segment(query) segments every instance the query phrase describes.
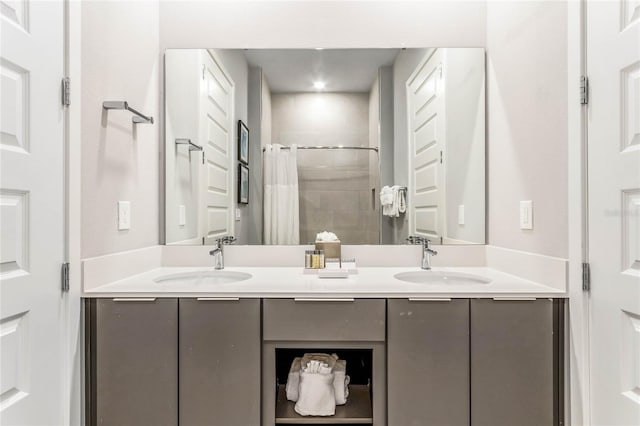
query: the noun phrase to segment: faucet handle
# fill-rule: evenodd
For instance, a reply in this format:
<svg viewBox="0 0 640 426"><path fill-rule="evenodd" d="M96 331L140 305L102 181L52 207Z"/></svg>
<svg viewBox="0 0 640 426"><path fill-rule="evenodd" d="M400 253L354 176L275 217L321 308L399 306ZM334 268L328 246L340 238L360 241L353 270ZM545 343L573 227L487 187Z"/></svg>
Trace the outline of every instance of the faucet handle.
<svg viewBox="0 0 640 426"><path fill-rule="evenodd" d="M220 246L224 244L233 244L236 240L237 239L233 236L225 236L216 240L216 243Z"/></svg>
<svg viewBox="0 0 640 426"><path fill-rule="evenodd" d="M428 244L429 239L428 241L426 238L419 236L412 236L414 235L410 236L405 240L410 244L423 244L423 246L426 242Z"/></svg>

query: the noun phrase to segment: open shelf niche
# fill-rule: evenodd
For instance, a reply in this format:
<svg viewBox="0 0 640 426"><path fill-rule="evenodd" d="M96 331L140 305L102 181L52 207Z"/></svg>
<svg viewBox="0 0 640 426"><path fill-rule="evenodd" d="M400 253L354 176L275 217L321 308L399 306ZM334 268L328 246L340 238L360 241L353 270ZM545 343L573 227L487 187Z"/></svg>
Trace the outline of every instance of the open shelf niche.
<svg viewBox="0 0 640 426"><path fill-rule="evenodd" d="M277 388L275 406L275 424L302 425L332 425L337 424L368 425L373 424L372 389L371 379L372 375L372 349L321 349L277 348L276 353L276 366ZM291 363L294 358L310 352L319 353L337 354L339 358L347 361L347 368L346 373L351 379L349 386L349 396L345 405L336 406L335 416L302 416L294 411L295 402L287 401L285 387Z"/></svg>

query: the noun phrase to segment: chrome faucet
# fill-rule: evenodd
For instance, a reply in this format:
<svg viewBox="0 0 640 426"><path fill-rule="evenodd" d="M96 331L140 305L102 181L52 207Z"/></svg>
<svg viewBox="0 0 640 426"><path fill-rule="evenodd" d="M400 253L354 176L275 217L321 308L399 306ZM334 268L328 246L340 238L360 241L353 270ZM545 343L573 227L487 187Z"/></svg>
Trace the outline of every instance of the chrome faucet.
<svg viewBox="0 0 640 426"><path fill-rule="evenodd" d="M411 244L422 244L422 257L421 268L425 270L431 270L431 256L435 256L439 253L431 248L431 241L426 238L418 236L408 236L407 241Z"/></svg>
<svg viewBox="0 0 640 426"><path fill-rule="evenodd" d="M224 245L231 244L236 241L235 237L231 236L227 236L220 238L215 241L215 248L208 253L215 258L215 264L214 268L217 270L221 270L224 269Z"/></svg>

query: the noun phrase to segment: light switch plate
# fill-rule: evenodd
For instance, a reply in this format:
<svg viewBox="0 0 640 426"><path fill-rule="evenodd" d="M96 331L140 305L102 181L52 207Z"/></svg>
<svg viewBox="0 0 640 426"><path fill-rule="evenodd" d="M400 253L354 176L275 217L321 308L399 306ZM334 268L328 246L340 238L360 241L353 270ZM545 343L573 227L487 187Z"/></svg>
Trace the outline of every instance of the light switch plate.
<svg viewBox="0 0 640 426"><path fill-rule="evenodd" d="M186 209L185 205L179 205L179 226L185 226L186 224Z"/></svg>
<svg viewBox="0 0 640 426"><path fill-rule="evenodd" d="M533 230L533 203L530 199L526 201L520 201L520 229L525 230Z"/></svg>
<svg viewBox="0 0 640 426"><path fill-rule="evenodd" d="M458 208L458 225L464 225L465 223L465 218L464 205L459 205Z"/></svg>
<svg viewBox="0 0 640 426"><path fill-rule="evenodd" d="M129 201L118 201L118 230L129 230L131 226L131 207Z"/></svg>
<svg viewBox="0 0 640 426"><path fill-rule="evenodd" d="M241 210L238 208L236 208L235 211L235 219L236 221L240 221L241 219Z"/></svg>

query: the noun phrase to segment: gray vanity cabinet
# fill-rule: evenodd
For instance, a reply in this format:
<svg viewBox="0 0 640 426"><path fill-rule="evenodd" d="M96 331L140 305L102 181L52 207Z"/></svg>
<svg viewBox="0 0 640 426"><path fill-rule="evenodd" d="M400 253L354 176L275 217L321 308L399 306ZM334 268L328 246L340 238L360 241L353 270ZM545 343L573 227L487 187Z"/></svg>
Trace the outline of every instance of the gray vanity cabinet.
<svg viewBox="0 0 640 426"><path fill-rule="evenodd" d="M178 337L178 303L176 299L89 299L86 305L87 351L87 425L110 426L138 426L142 425L173 426L178 425L178 354L176 342Z"/></svg>
<svg viewBox="0 0 640 426"><path fill-rule="evenodd" d="M180 426L243 426L260 424L260 396L261 334L260 299L216 300L179 299L179 377Z"/></svg>
<svg viewBox="0 0 640 426"><path fill-rule="evenodd" d="M469 299L439 300L423 300L389 299L387 306L387 344L388 426L468 426L470 421L469 408Z"/></svg>
<svg viewBox="0 0 640 426"><path fill-rule="evenodd" d="M545 299L515 301L511 300L478 299L471 302L471 425L476 426L549 426L558 424L561 417L561 360L562 338L561 333L562 301Z"/></svg>

